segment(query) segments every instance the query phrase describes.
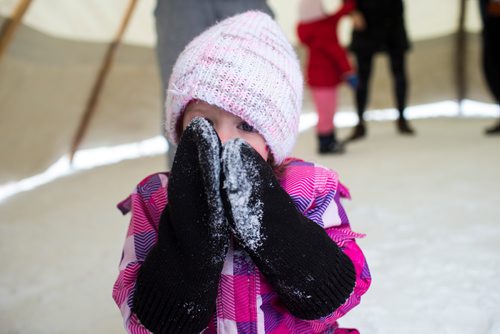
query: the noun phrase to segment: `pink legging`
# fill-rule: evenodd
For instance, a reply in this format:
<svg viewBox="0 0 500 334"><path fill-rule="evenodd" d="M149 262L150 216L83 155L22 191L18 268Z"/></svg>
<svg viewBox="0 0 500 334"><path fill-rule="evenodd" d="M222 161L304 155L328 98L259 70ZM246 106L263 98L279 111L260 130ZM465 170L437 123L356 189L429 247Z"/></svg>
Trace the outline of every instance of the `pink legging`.
<svg viewBox="0 0 500 334"><path fill-rule="evenodd" d="M311 87L310 89L313 100L316 107L316 111L318 115L318 120L316 129L316 133L320 135L329 135L334 129L334 117L337 107L337 100L336 87Z"/></svg>

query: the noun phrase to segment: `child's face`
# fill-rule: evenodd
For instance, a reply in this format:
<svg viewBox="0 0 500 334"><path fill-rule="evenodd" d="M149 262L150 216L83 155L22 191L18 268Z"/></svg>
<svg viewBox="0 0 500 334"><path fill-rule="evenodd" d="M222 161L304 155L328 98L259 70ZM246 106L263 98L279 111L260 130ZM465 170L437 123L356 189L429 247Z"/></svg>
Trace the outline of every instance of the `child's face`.
<svg viewBox="0 0 500 334"><path fill-rule="evenodd" d="M218 107L209 104L203 101L191 101L185 109L182 121L182 127L184 130L194 117L202 117L208 120L212 125L216 131L222 143L223 144L230 139L240 138L244 140L250 145L261 155L263 159L267 161L269 155L269 151L263 136L258 133L254 128L240 118Z"/></svg>

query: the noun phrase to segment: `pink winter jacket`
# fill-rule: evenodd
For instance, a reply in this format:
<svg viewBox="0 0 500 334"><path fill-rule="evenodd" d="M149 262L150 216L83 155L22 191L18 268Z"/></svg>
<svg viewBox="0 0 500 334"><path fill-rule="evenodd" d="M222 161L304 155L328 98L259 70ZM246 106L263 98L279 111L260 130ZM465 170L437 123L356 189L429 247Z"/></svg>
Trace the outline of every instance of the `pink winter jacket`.
<svg viewBox="0 0 500 334"><path fill-rule="evenodd" d="M360 298L369 288L371 281L370 273L364 256L354 239L365 236L352 231L346 214L339 198L350 198L349 192L339 181L336 173L321 166L291 158L281 181L282 186L292 198L298 210L322 227L329 236L352 259L356 272L356 282L354 290L349 299L329 316L315 320L305 320L299 319L290 314L245 251L236 245L230 245L219 284L216 311L211 322L203 333L264 333L268 334L287 333L307 334L312 333L359 333L354 329L340 329L337 320L360 303ZM157 240L160 216L167 202L167 191L168 173L156 173L142 180L132 194L117 206L125 214L131 211L131 219L119 268L119 274L113 289L113 297L123 315L125 327L129 333L150 333L143 327L135 314L131 312L137 275L146 256Z"/></svg>

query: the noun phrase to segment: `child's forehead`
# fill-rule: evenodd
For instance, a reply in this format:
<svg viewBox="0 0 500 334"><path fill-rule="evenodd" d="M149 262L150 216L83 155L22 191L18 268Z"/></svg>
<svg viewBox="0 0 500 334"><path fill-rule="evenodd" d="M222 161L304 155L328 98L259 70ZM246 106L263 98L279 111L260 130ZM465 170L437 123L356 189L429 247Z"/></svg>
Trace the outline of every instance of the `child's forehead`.
<svg viewBox="0 0 500 334"><path fill-rule="evenodd" d="M186 107L186 111L187 109L196 110L223 110L223 109L215 105L209 103L205 101L197 99L194 99L190 101Z"/></svg>
<svg viewBox="0 0 500 334"><path fill-rule="evenodd" d="M196 113L210 115L214 115L228 117L232 118L241 119L241 118L226 110L215 105L210 104L202 100L192 100L187 106L185 110L185 114L188 113Z"/></svg>

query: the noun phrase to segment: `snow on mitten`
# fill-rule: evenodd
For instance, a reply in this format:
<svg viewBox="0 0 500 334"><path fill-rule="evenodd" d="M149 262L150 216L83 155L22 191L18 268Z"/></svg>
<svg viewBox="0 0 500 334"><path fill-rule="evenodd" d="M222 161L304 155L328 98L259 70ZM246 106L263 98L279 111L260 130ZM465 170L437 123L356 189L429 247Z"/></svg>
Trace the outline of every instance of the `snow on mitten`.
<svg viewBox="0 0 500 334"><path fill-rule="evenodd" d="M302 215L296 208L291 198L280 185L268 163L246 143L239 138L223 144L222 162L223 186L222 196L228 221L236 238L247 252L280 297L286 308L296 317L307 320L318 319L332 313L347 300L354 288L355 282L355 270L351 261L319 225Z"/></svg>
<svg viewBox="0 0 500 334"><path fill-rule="evenodd" d="M211 125L204 118L195 118L185 130L177 149L168 184L168 203L162 214L159 226L158 241L146 258L139 272L136 287L133 310L146 328L155 333L199 333L207 326L214 312L218 285L228 245L228 225L224 215L220 192L220 140Z"/></svg>

